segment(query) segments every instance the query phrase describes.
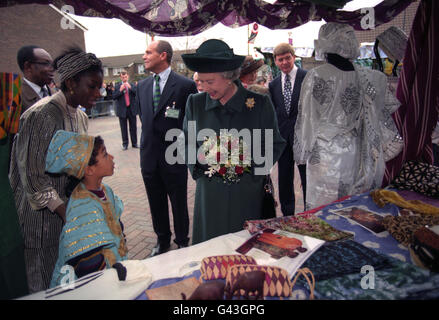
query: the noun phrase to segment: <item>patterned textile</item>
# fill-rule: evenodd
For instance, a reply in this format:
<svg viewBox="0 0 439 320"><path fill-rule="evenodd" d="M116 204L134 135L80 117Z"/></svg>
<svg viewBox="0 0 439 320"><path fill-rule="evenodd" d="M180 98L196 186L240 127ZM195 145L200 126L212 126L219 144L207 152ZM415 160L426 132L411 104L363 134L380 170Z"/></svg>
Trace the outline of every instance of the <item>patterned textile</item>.
<svg viewBox="0 0 439 320"><path fill-rule="evenodd" d="M7 136L8 133L17 133L22 108L21 101L21 78L18 74L6 73L0 72L0 140Z"/></svg>
<svg viewBox="0 0 439 320"><path fill-rule="evenodd" d="M427 215L423 216L413 215L411 216L388 216L383 219L383 225L396 240L402 244L407 247L414 242L414 234L418 229L427 225L439 225L439 216L435 216Z"/></svg>
<svg viewBox="0 0 439 320"><path fill-rule="evenodd" d="M59 130L54 135L49 146L46 157L46 171L52 173L64 173L77 178L80 179L84 176L84 170L88 163L92 153L94 144L94 137L86 135L80 135L74 132Z"/></svg>
<svg viewBox="0 0 439 320"><path fill-rule="evenodd" d="M337 54L347 59L352 60L356 59L359 55L359 44L352 27L346 24L338 23L329 23L322 25L319 31L318 40L315 40L315 52L316 60L324 60L325 54L330 53Z"/></svg>
<svg viewBox="0 0 439 320"><path fill-rule="evenodd" d="M383 217L389 215L397 216L400 210L395 204L388 204L381 208L376 205L372 199L369 192L365 193L351 196L343 201L330 204L316 211L315 215L325 221L336 229L354 234L354 238L352 240L363 245L368 248L374 250L378 253L393 257L405 262L410 262L410 254L408 250L396 240L386 231L374 234L355 222L340 216L333 213L334 211L352 207L354 206L364 208Z"/></svg>
<svg viewBox="0 0 439 320"><path fill-rule="evenodd" d="M431 197L439 199L439 167L434 166L429 164L416 161L407 161L403 166L400 172L394 179L391 183L390 187L402 190L411 190L425 195Z"/></svg>
<svg viewBox="0 0 439 320"><path fill-rule="evenodd" d="M109 186L103 184L102 187L106 195L107 200L102 200L93 193L87 190L81 182L75 189L71 196L66 209L66 223L62 230L59 242L59 252L50 287L53 287L60 284L62 279L66 275L62 271L62 267L70 260L94 249L102 247L106 263L107 268L111 268L115 263L126 259L128 251L119 221L123 210L123 203L113 192Z"/></svg>
<svg viewBox="0 0 439 320"><path fill-rule="evenodd" d="M378 44L383 50L389 58L390 57L394 61L399 60L397 61L402 61L404 57L405 51L407 45L408 37L403 30L395 26L391 26L383 32L377 36L376 40L378 40Z"/></svg>
<svg viewBox="0 0 439 320"><path fill-rule="evenodd" d="M124 0L82 1L77 0L66 2L73 7L75 15L111 18L116 18L120 19L139 31L176 36L185 36L197 34L213 26L219 22L227 26L243 26L255 22L271 29L290 29L311 21L325 20L335 22L348 23L357 30L365 30L362 26L365 13L362 13L360 9L352 12L339 10L327 6L295 1L277 1L272 4L265 1L257 0L238 1L234 0L180 0L156 1L134 0L128 1ZM383 1L374 7L375 27L390 21L408 6L413 0L401 0L399 1ZM0 7L29 3L36 3L43 4L54 3L53 0L26 0L22 1L0 1Z"/></svg>
<svg viewBox="0 0 439 320"><path fill-rule="evenodd" d="M398 129L404 140L404 151L388 163L383 186L387 185L398 173L406 161L411 160L423 159L425 162L432 163L432 153L431 135L438 119L439 83L439 62L437 58L439 51L439 34L439 1L425 0L420 2L412 27L404 57L402 70L398 84L396 95L401 104L397 112L393 115Z"/></svg>
<svg viewBox="0 0 439 320"><path fill-rule="evenodd" d="M25 245L25 252L28 281L31 294L48 288L53 270L56 261L60 234L63 224L59 216L53 213L54 208L67 201L66 188L69 182L69 175L49 174L45 172L46 151L54 134L59 130L75 131L81 134L86 134L88 123L88 116L78 108L74 108L74 114L69 113L72 108L67 105L65 97L61 90L53 95L40 100L30 109L23 113L20 119L20 127L15 139L11 155L11 163L9 177L14 196ZM71 117L75 120L72 124Z"/></svg>
<svg viewBox="0 0 439 320"><path fill-rule="evenodd" d="M102 62L92 53L87 53L82 51L80 52L74 52L66 55L57 61L56 69L60 76L60 83L62 83L66 80L72 78L77 74L91 67L96 66L102 68Z"/></svg>
<svg viewBox="0 0 439 320"><path fill-rule="evenodd" d="M299 164L307 164L306 210L332 202L344 196L360 193L381 186L385 168L385 162L395 153L388 151L395 149L393 144L398 143L402 148L402 142L397 139L399 135L390 115L399 107L399 103L387 87L387 79L383 73L354 65L355 71L342 71L331 64L327 63L308 71L303 81L294 136L294 159Z"/></svg>
<svg viewBox="0 0 439 320"><path fill-rule="evenodd" d="M223 256L215 256L207 257L202 260L200 269L201 273L201 277L205 280L225 279L227 275L229 268L235 265L242 265L247 264L256 265L257 263L253 257L242 255L225 255Z"/></svg>
<svg viewBox="0 0 439 320"><path fill-rule="evenodd" d="M229 269L226 279L226 287L233 288L234 283L240 275L246 272L255 271L263 271L266 273L264 285L264 291L263 296L269 296L288 297L291 295L292 287L291 281L287 271L281 268L276 267L272 266L250 265L235 265ZM244 290L240 290L240 295L244 295ZM249 296L255 295L254 293L250 293Z"/></svg>
<svg viewBox="0 0 439 320"><path fill-rule="evenodd" d="M323 220L311 214L300 214L302 215L280 217L266 220L249 220L245 222L244 229L246 229L253 234L266 228L277 229L308 236L327 241L334 241L349 238L353 236L351 233L340 231L333 227Z"/></svg>
<svg viewBox="0 0 439 320"><path fill-rule="evenodd" d="M301 267L304 268L309 268L313 273L316 280L317 281L323 280L344 275L356 273L360 273L361 269L364 265L368 265L373 266L376 271L390 266L388 259L383 255L377 253L373 250L366 247L352 240L347 240L345 241L341 241L329 243L326 243L309 258ZM305 284L304 283L303 279L299 283Z"/></svg>
<svg viewBox="0 0 439 320"><path fill-rule="evenodd" d="M391 267L380 270L374 270L374 278L364 278L372 273L356 273L321 281L317 281L315 285L315 294L316 298L321 299L342 300L349 299L355 300L364 299L371 299L375 300L382 299L390 300L413 299L439 299L439 274L435 274L408 263L404 263L390 258ZM362 287L369 288L364 290Z"/></svg>

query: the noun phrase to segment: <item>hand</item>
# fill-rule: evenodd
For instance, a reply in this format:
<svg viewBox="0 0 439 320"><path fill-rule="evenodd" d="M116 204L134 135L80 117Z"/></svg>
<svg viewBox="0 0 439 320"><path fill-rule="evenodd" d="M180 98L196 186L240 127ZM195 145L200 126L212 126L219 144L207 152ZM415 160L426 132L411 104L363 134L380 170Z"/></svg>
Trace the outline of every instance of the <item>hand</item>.
<svg viewBox="0 0 439 320"><path fill-rule="evenodd" d="M62 219L63 223L63 226L66 222L66 207L64 203L63 203L55 209L55 213Z"/></svg>
<svg viewBox="0 0 439 320"><path fill-rule="evenodd" d="M131 87L129 83L127 81L125 84L124 82L125 88L130 89L131 89Z"/></svg>

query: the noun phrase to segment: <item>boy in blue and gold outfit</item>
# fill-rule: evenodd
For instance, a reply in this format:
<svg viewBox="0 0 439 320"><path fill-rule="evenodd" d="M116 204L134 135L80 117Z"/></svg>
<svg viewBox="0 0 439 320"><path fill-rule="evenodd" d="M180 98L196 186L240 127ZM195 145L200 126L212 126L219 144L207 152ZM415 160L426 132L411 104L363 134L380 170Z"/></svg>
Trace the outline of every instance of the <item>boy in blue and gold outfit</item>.
<svg viewBox="0 0 439 320"><path fill-rule="evenodd" d="M77 178L80 182L73 191L68 203L66 213L66 222L61 233L58 259L52 276L51 287L59 285L66 273L61 273L61 268L65 265L70 265L75 270L75 278L79 278L89 273L111 267L117 262L126 260L127 254L127 249L120 219L123 209L123 204L108 185L102 183L103 177L113 175L114 169L113 156L107 153L102 137L95 137L59 130L54 136L50 144L46 159L46 171L52 173L66 173Z"/></svg>

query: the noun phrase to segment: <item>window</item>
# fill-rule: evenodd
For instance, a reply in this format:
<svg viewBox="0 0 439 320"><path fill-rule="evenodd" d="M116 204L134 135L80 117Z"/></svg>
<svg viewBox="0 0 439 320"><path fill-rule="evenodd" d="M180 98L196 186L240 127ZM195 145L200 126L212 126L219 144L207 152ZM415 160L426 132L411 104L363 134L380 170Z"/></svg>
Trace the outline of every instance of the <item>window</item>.
<svg viewBox="0 0 439 320"><path fill-rule="evenodd" d="M124 68L113 68L113 75L119 75L122 70L124 70Z"/></svg>
<svg viewBox="0 0 439 320"><path fill-rule="evenodd" d="M145 74L145 69L143 64L140 64L136 67L138 67L138 72L136 73L141 74Z"/></svg>
<svg viewBox="0 0 439 320"><path fill-rule="evenodd" d="M109 72L107 71L109 71L108 68L109 67L104 67L104 76L108 76L109 74Z"/></svg>

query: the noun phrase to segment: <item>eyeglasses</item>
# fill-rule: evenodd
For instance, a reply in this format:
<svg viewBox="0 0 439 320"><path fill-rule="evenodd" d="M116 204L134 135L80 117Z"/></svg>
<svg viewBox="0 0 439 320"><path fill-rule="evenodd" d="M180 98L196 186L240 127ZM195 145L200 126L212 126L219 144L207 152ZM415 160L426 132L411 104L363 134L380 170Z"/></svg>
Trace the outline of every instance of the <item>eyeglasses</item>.
<svg viewBox="0 0 439 320"><path fill-rule="evenodd" d="M30 63L34 64L38 64L41 65L45 67L51 67L53 66L51 62L45 61L44 62L38 61L33 61Z"/></svg>

